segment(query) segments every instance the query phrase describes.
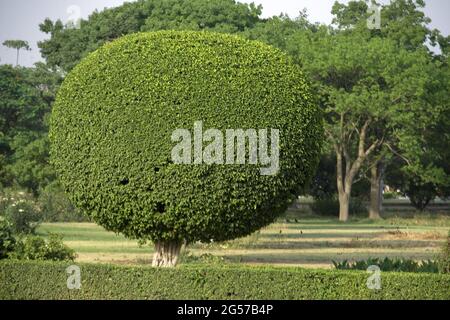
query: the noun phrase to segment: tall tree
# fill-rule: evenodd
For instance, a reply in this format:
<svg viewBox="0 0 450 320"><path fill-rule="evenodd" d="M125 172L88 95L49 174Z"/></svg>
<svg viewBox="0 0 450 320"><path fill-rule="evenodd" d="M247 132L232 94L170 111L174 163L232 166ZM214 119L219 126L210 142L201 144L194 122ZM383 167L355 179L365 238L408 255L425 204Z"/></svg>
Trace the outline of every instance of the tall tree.
<svg viewBox="0 0 450 320"><path fill-rule="evenodd" d="M323 26L317 32L309 31L296 34L289 39L289 46L297 46L299 54L298 58L313 82L319 101L326 113L326 133L336 155L337 186L340 204L340 219L345 222L348 218L348 211L352 185L364 166L371 167L373 173L373 163L378 163L391 147L406 137L406 133L401 124L413 122L412 115L418 115L430 122L439 112L427 98L427 84L436 67L426 49L408 50L401 46L396 40L373 35L367 28L351 28L347 30L337 30ZM432 110L431 114L423 110ZM409 134L415 133L410 129Z"/></svg>
<svg viewBox="0 0 450 320"><path fill-rule="evenodd" d="M42 55L50 67L56 67L66 72L70 71L82 58L103 44L127 34L143 31L151 31L175 29L194 30L212 30L220 32L233 33L242 32L254 26L260 19L262 7L251 4L244 4L231 0L139 0L134 2L126 3L118 7L92 13L87 20L81 20L80 29L69 28L57 19L56 23L47 18L40 26L41 31L50 35L50 39L38 43Z"/></svg>
<svg viewBox="0 0 450 320"><path fill-rule="evenodd" d="M438 69L446 68L445 63L437 65L432 63L431 60L445 60L448 50L449 37L443 37L440 32L429 28L430 19L422 12L426 2L419 0L394 0L390 4L382 6L381 15L381 30L371 31L371 36L394 41L399 47L410 52L416 51L421 52L422 61L427 73L423 78L431 79L435 74L443 74ZM369 160L370 164L371 197L369 213L371 218L379 218L382 200L381 181L386 163L390 158L399 159L399 153L408 153L407 149L399 150L400 139L411 141L418 137L421 131L415 127L415 118L408 117L403 113L397 113L397 117L391 118L389 123L380 123L373 134L383 134L387 139L384 148L378 148ZM414 114L423 118L422 110L425 114L435 114L426 119L427 123L432 126L438 118L436 114L442 114L442 105L446 99L445 94L448 90L445 86L445 78L435 79L431 83L442 82L439 86L429 86L425 87L425 83L416 84L415 88L419 90L415 96L412 92L408 99L403 101L396 97L396 101L406 110L412 110L410 103L417 103L425 108L416 107L421 112L408 112L410 116ZM363 1L350 1L347 5L336 2L332 11L335 16L334 22L340 30L366 28L367 10L367 4ZM415 157L410 157L409 164L420 162L421 155L416 145ZM405 129L407 125L415 129L409 130L410 138L406 138ZM428 45L429 42L438 49L430 50ZM394 129L393 121L397 122L397 129ZM417 69L418 73L425 71ZM436 90L441 90L441 93L436 93ZM402 131L402 135L395 135ZM425 168L421 171L425 175ZM436 55L436 50L441 52ZM405 149L406 143L402 143ZM443 94L444 92L444 101L442 101ZM425 52L429 53L427 58ZM405 159L403 155L400 159Z"/></svg>
<svg viewBox="0 0 450 320"><path fill-rule="evenodd" d="M19 51L22 49L29 51L32 49L29 46L28 42L21 40L7 40L3 42L3 45L9 48L15 49L17 50L16 61L16 66L18 66L19 60Z"/></svg>
<svg viewBox="0 0 450 320"><path fill-rule="evenodd" d="M57 73L50 70L42 63L37 63L34 68L14 68L9 65L0 65L0 185L4 187L20 186L36 193L42 188L54 180L54 174L48 162L49 150L47 134L48 130L48 118L56 91L61 81L61 76Z"/></svg>

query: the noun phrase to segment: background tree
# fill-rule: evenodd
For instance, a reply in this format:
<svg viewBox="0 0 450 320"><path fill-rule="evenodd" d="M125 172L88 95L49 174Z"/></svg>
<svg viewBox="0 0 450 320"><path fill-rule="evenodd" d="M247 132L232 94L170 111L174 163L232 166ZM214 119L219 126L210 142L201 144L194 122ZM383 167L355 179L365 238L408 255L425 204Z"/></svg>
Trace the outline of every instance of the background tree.
<svg viewBox="0 0 450 320"><path fill-rule="evenodd" d="M231 0L141 0L133 2L126 3L121 6L92 13L87 20L81 20L80 29L66 28L60 20L54 22L47 18L40 26L41 31L50 35L50 39L37 43L42 55L50 67L59 68L66 72L70 71L82 58L105 43L125 35L142 31L173 30L208 30L229 33L241 32L253 27L260 19L262 7L251 4L244 4Z"/></svg>
<svg viewBox="0 0 450 320"><path fill-rule="evenodd" d="M49 147L47 135L48 129L48 119L54 98L61 79L61 75L49 70L44 64L40 63L33 68L14 68L9 65L0 65L0 159L1 163L0 174L0 184L4 187L12 187L17 186L27 189L35 194L44 187L55 179L54 173L49 164Z"/></svg>
<svg viewBox="0 0 450 320"><path fill-rule="evenodd" d="M32 49L29 46L28 42L21 40L7 40L3 42L3 45L9 48L16 49L17 53L16 58L16 66L18 65L19 61L19 52L21 49L28 50L28 51Z"/></svg>
<svg viewBox="0 0 450 320"><path fill-rule="evenodd" d="M369 213L371 218L376 218L380 216L382 197L381 191L383 172L390 159L405 159L404 155L409 154L408 164L414 163L417 167L424 149L418 146L427 142L421 138L423 129L417 126L417 119L421 119L421 125L426 124L429 132L443 116L443 111L448 112L448 104L445 98L448 88L445 84L448 80L447 75L440 70L448 69L445 60L448 43L448 38L443 37L438 30L432 30L428 27L431 21L423 12L425 1L396 0L382 7L381 14L381 29L371 31L371 36L393 41L401 48L417 56L419 62L406 76L413 78L415 83L405 83L401 78L395 79L398 88L391 99L403 110L392 114L389 121L379 122L377 126L371 133L379 136L384 135L385 139L384 148L377 148L374 153L369 159L370 166L371 196ZM335 16L333 22L341 30L366 29L367 11L367 4L363 1L350 1L347 5L336 2L332 11ZM427 178L426 169L422 167L422 180L437 183ZM430 42L438 52L437 54L428 47ZM429 160L427 165L439 170ZM433 60L444 61L444 63L432 63ZM420 175L416 169L416 180ZM415 71L423 76L415 76ZM396 70L403 71L400 67ZM439 78L434 77L439 74Z"/></svg>

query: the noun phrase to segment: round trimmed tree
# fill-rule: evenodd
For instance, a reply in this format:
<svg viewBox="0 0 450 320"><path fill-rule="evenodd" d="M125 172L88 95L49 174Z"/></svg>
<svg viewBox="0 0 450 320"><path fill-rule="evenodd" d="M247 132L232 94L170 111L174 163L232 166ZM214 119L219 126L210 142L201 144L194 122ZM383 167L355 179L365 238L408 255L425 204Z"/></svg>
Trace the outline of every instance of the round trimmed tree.
<svg viewBox="0 0 450 320"><path fill-rule="evenodd" d="M132 238L152 241L155 245L154 266L175 266L182 243L223 241L245 236L271 223L286 210L289 203L308 182L317 164L323 136L321 114L311 100L311 96L301 70L281 51L260 42L246 40L236 36L205 32L164 31L129 35L107 44L88 56L68 74L58 93L51 119L51 159L59 175L60 181L74 204L105 228ZM193 162L181 164L174 160L172 154L177 142L172 138L177 129L190 129L192 133L192 151L199 146L206 148L211 141L194 137L194 124L200 122L204 131L214 128L225 136L228 129L256 130L267 129L267 148L270 155L275 139L269 133L275 129L279 132L278 146L279 158L278 170L272 174L262 174L263 162L251 163L248 157L244 164L196 161L194 150L188 157ZM246 141L245 150L250 152L250 140ZM223 151L228 151L224 140ZM263 146L259 138L258 149Z"/></svg>

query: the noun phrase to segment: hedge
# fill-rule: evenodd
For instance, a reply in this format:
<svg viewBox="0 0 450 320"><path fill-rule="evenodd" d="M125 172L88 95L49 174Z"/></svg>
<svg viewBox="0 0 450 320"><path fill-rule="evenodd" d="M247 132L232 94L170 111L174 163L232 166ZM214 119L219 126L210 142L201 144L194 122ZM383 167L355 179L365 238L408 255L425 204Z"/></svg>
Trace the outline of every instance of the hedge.
<svg viewBox="0 0 450 320"><path fill-rule="evenodd" d="M271 223L279 215L285 212L289 200L298 195L314 173L320 152L323 133L321 112L314 102L307 83L301 70L286 54L266 44L230 35L206 32L176 31L161 31L129 35L108 43L88 56L67 75L59 91L52 111L50 133L52 162L59 173L59 179L76 207L82 209L96 222L111 231L120 232L129 237L157 241L185 240L189 242L202 241L223 241L247 235ZM273 175L262 175L259 169L268 167L265 163L225 164L221 162L180 164L172 158L173 148L179 143L173 141L172 135L176 129L188 130L187 134L192 133L195 123L201 123L205 133L210 129L217 129L224 135L227 129L260 130L267 129L266 135L272 136L271 128L279 130L279 172ZM217 155L226 148L219 143ZM203 141L203 150L212 145ZM192 161L192 153L186 152Z"/></svg>
<svg viewBox="0 0 450 320"><path fill-rule="evenodd" d="M92 264L77 264L81 269L81 288L69 290L66 284L68 275L65 270L71 263L19 261L1 261L0 266L0 299L187 299L255 299L260 300L273 299L277 300L326 299L429 299L450 300L450 276L442 274L382 273L382 289L377 291L367 289L366 282L369 274L358 271L346 271L314 270L294 268L270 268L266 267L193 265L169 269L159 269L148 267L134 267Z"/></svg>

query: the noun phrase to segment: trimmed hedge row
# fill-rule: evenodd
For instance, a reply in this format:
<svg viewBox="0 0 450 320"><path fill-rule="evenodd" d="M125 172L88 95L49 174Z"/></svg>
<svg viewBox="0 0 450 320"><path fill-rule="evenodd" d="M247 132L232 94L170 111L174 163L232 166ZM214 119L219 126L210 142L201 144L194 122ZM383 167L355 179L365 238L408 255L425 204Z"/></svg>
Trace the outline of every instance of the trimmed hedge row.
<svg viewBox="0 0 450 320"><path fill-rule="evenodd" d="M94 264L77 264L81 269L81 289L68 290L66 285L68 276L66 270L70 263L19 261L1 261L0 266L0 299L262 299L408 299L450 299L450 275L437 274L382 273L382 289L377 291L367 289L366 284L369 274L357 271L310 270L291 268L278 268L235 266L186 266L173 269L158 269L147 267L130 267Z"/></svg>

